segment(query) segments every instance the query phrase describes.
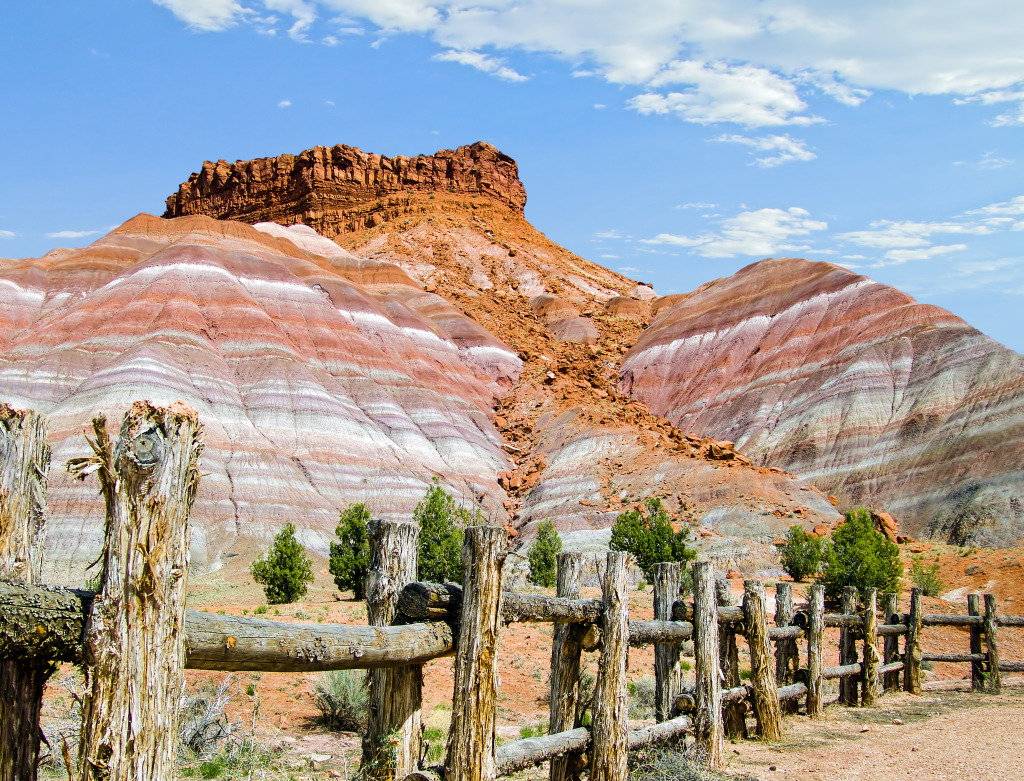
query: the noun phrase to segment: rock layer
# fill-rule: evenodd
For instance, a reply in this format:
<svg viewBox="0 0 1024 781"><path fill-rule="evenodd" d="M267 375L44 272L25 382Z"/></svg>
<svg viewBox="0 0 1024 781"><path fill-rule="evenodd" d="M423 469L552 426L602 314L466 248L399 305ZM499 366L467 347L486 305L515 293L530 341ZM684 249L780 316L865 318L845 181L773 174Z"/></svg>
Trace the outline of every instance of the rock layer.
<svg viewBox="0 0 1024 781"><path fill-rule="evenodd" d="M668 303L622 362L620 388L682 428L733 441L756 462L790 470L839 497L847 505L866 504L889 510L911 534L935 534L958 544L1010 544L1024 538L1024 373L1024 358L987 337L947 311L918 303L902 292L828 263L770 258Z"/></svg>

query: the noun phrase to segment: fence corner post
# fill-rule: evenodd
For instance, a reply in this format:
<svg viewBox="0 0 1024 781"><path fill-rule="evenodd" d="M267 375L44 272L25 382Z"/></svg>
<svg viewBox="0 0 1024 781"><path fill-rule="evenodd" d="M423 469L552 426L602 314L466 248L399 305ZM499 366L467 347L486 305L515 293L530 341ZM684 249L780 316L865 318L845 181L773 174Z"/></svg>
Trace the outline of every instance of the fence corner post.
<svg viewBox="0 0 1024 781"><path fill-rule="evenodd" d="M609 551L603 586L602 649L598 674L595 685L590 772L590 781L626 781L628 752L627 699L627 677L629 641L629 610L625 553Z"/></svg>
<svg viewBox="0 0 1024 781"><path fill-rule="evenodd" d="M80 475L96 467L106 503L107 529L102 557L101 590L92 608L85 640L87 662L91 663L91 691L84 699L77 776L81 781L130 781L173 777L178 725L178 703L184 679L185 647L184 618L190 543L189 515L198 485L203 429L194 410L179 402L162 408L140 400L125 414L116 446L108 439L105 417L93 419L95 456L68 463Z"/></svg>
<svg viewBox="0 0 1024 781"><path fill-rule="evenodd" d="M997 608L995 594L988 593L984 595L985 613L984 629L986 640L989 674L989 688L992 693L999 693L1001 689L1001 674L999 668L999 659L997 647Z"/></svg>
<svg viewBox="0 0 1024 781"><path fill-rule="evenodd" d="M759 736L765 741L778 741L782 737L780 704L767 624L766 595L764 585L760 580L751 579L744 582L743 608L747 642L750 652L754 710L756 716Z"/></svg>
<svg viewBox="0 0 1024 781"><path fill-rule="evenodd" d="M883 653L883 663L887 665L898 660L899 652L899 637L895 635L889 635L884 638ZM898 612L898 594L894 592L887 592L883 597L883 604L882 611L884 615L883 624L890 624L893 618ZM899 689L899 671L885 673L883 677L883 692L889 692ZM899 619L894 623L902 623Z"/></svg>
<svg viewBox="0 0 1024 781"><path fill-rule="evenodd" d="M856 639L851 628L842 627L840 631L839 652L839 659L840 665L848 665L857 663ZM854 676L845 676L839 680L839 700L847 706L855 707L859 704L858 687L858 679ZM857 611L858 590L854 587L848 586L843 589L841 600L841 614L846 615L854 615Z"/></svg>
<svg viewBox="0 0 1024 781"><path fill-rule="evenodd" d="M922 656L920 637L921 632L922 610L921 600L922 592L918 586L911 589L910 609L907 622L908 629L905 642L904 665L904 690L909 693L921 694L920 675Z"/></svg>
<svg viewBox="0 0 1024 781"><path fill-rule="evenodd" d="M776 643L776 680L779 687L794 683L796 670L799 666L799 657L796 640L781 640ZM775 623L776 627L786 627L792 623L795 613L792 595L792 583L781 581L776 583L776 600ZM798 702L795 698L781 704L782 713L797 713Z"/></svg>
<svg viewBox="0 0 1024 781"><path fill-rule="evenodd" d="M42 546L46 507L46 476L51 453L46 443L46 418L33 411L20 411L0 403L0 580L35 585L40 581L43 550ZM44 685L55 667L46 659L8 659L0 660L0 781L31 781L36 778L41 732L39 724Z"/></svg>
<svg viewBox="0 0 1024 781"><path fill-rule="evenodd" d="M446 755L446 781L493 781L496 775L494 752L498 678L497 660L501 626L502 580L507 534L500 527L475 526L466 528L462 553L463 575L463 598L456 649L452 718Z"/></svg>
<svg viewBox="0 0 1024 781"><path fill-rule="evenodd" d="M813 719L820 718L823 714L821 695L823 667L824 594L824 587L818 583L810 587L809 593L807 639L808 650L807 687L807 702L806 707L808 716Z"/></svg>
<svg viewBox="0 0 1024 781"><path fill-rule="evenodd" d="M678 644L655 644L655 717L657 722L662 722L670 717L675 696L679 693L682 672L679 660L680 653ZM653 574L654 621L671 621L673 604L679 595L681 579L681 564L674 562L662 562L654 565Z"/></svg>
<svg viewBox="0 0 1024 781"><path fill-rule="evenodd" d="M694 608L693 612L695 667L695 679L696 709L694 721L695 740L707 751L709 765L713 768L720 768L723 763L723 733L721 671L719 665L719 633L717 599L713 565L710 561L700 561L693 564Z"/></svg>
<svg viewBox="0 0 1024 781"><path fill-rule="evenodd" d="M557 622L553 633L550 675L551 681L549 712L549 733L554 734L572 729L576 726L576 714L579 695L579 677L581 665L582 646L575 638L573 623L568 622ZM580 594L583 559L580 552L562 552L557 555L557 571L556 596L569 599L578 599ZM578 755L564 755L551 759L549 767L549 781L564 781L572 775L570 768L578 759Z"/></svg>
<svg viewBox="0 0 1024 781"><path fill-rule="evenodd" d="M409 665L395 668L378 668L369 671L369 714L366 733L363 743L363 767L372 777L382 779L402 779L417 769L420 755L421 731L422 665ZM370 548L370 566L364 590L367 609L367 621L370 626L389 626L395 623L398 613L398 600L404 586L416 580L418 527L414 524L373 519L367 526ZM393 731L397 732L386 752L382 744Z"/></svg>
<svg viewBox="0 0 1024 781"><path fill-rule="evenodd" d="M878 681L879 655L877 645L877 589L869 588L864 591L865 610L864 615L863 661L861 679L861 705L867 707L872 707L877 703L878 695Z"/></svg>
<svg viewBox="0 0 1024 781"><path fill-rule="evenodd" d="M971 670L972 690L977 691L983 690L985 681L984 669L985 663L981 661L971 661ZM983 628L979 626L971 626L969 630L969 643L970 653L974 655L982 653L982 640ZM980 594L974 593L967 596L968 615L978 617L982 615Z"/></svg>

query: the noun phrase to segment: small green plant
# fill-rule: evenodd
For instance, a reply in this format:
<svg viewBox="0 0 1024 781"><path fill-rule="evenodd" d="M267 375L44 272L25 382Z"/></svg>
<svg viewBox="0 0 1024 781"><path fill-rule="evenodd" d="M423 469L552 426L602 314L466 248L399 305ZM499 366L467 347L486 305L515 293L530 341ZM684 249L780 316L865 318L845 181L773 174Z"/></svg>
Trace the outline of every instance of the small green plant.
<svg viewBox="0 0 1024 781"><path fill-rule="evenodd" d="M265 615L268 611L268 606L265 604L261 604L255 608L253 612L254 615Z"/></svg>
<svg viewBox="0 0 1024 781"><path fill-rule="evenodd" d="M687 547L685 531L673 532L670 519L659 498L649 496L643 509L630 509L618 516L612 530L610 545L611 550L632 553L647 582L653 580L653 567L658 562L686 562L695 558L696 552Z"/></svg>
<svg viewBox="0 0 1024 781"><path fill-rule="evenodd" d="M750 669L745 668L740 670L740 676L741 680L750 681L752 676L752 673Z"/></svg>
<svg viewBox="0 0 1024 781"><path fill-rule="evenodd" d="M293 523L287 523L275 538L271 547L264 556L254 561L250 567L250 572L255 582L263 585L267 601L272 604L282 604L295 602L306 594L308 585L314 581L312 562L295 536L296 529Z"/></svg>
<svg viewBox="0 0 1024 781"><path fill-rule="evenodd" d="M537 526L537 537L531 545L528 554L530 582L536 585L549 588L554 587L556 583L557 554L562 550L562 542L553 523L550 519L546 519Z"/></svg>
<svg viewBox="0 0 1024 781"><path fill-rule="evenodd" d="M800 525L794 525L789 528L785 545L781 546L781 556L783 569L797 582L801 582L818 575L821 568L823 556L823 540L815 535L808 535Z"/></svg>
<svg viewBox="0 0 1024 781"><path fill-rule="evenodd" d="M370 563L370 549L367 528L371 516L364 503L352 504L341 513L339 523L336 529L337 542L330 542L329 571L334 577L335 584L340 591L352 591L355 600L362 600L364 596L364 586Z"/></svg>
<svg viewBox="0 0 1024 781"><path fill-rule="evenodd" d="M643 593L646 589L648 584L645 579L640 578L637 583L637 590Z"/></svg>
<svg viewBox="0 0 1024 781"><path fill-rule="evenodd" d="M680 661L680 669L685 672L689 672L692 668L690 664L686 660Z"/></svg>
<svg viewBox="0 0 1024 781"><path fill-rule="evenodd" d="M280 610L277 608L275 608L273 612L273 615L276 616L280 616Z"/></svg>
<svg viewBox="0 0 1024 781"><path fill-rule="evenodd" d="M294 611L293 617L300 620L306 620L310 619L310 615L303 610L301 609Z"/></svg>
<svg viewBox="0 0 1024 781"><path fill-rule="evenodd" d="M361 729L366 719L368 704L368 694L365 685L365 674L354 670L334 670L320 674L313 687L314 704L320 712L320 720L331 729L356 732Z"/></svg>
<svg viewBox="0 0 1024 781"><path fill-rule="evenodd" d="M435 476L423 499L413 510L413 519L419 526L417 576L420 581L462 583L462 558L463 528L479 518L464 508L458 506L455 501L440 485L439 481Z"/></svg>
<svg viewBox="0 0 1024 781"><path fill-rule="evenodd" d="M861 506L847 512L845 522L833 532L831 544L825 547L823 572L819 580L824 586L827 600L837 600L845 587L850 586L859 589L874 588L881 592L893 592L898 591L903 568L900 559L898 546L876 530L870 512Z"/></svg>
<svg viewBox="0 0 1024 781"><path fill-rule="evenodd" d="M656 692L654 676L646 675L640 679L627 683L628 705L629 714L631 718L642 719L650 718L654 715L656 702Z"/></svg>
<svg viewBox="0 0 1024 781"><path fill-rule="evenodd" d="M945 586L939 575L940 567L939 563L926 564L921 556L915 556L912 562L910 570L910 578L913 583L920 588L925 596L938 597Z"/></svg>

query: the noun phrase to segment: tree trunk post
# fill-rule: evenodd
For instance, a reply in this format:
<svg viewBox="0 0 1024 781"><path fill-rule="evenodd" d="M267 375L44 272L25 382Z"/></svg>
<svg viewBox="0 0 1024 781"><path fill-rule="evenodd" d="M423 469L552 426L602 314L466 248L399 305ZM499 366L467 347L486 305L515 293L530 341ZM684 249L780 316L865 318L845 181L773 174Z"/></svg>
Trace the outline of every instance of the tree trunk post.
<svg viewBox="0 0 1024 781"><path fill-rule="evenodd" d="M463 578L463 596L456 652L452 717L447 749L446 781L493 781L495 774L494 750L498 679L497 659L501 628L502 580L506 551L506 534L502 528L484 526L466 528L462 552Z"/></svg>
<svg viewBox="0 0 1024 781"><path fill-rule="evenodd" d="M33 411L20 411L0 403L0 580L31 585L39 585L43 553L44 519L46 508L46 475L51 453L46 443L46 419ZM41 734L39 721L45 682L56 667L51 660L43 658L0 659L0 781L32 781L36 778Z"/></svg>
<svg viewBox="0 0 1024 781"><path fill-rule="evenodd" d="M732 623L719 625L719 663L722 674L722 687L727 690L741 685L736 625ZM731 739L747 739L746 718L747 703L745 699L724 704L723 727L725 736ZM728 607L734 605L730 581L725 578L716 579L716 599L718 607Z"/></svg>
<svg viewBox="0 0 1024 781"><path fill-rule="evenodd" d="M984 672L985 662L977 661L971 661L971 668L972 690L977 691L983 691L985 676ZM982 635L983 631L981 626L971 626L969 630L969 645L971 654L982 654ZM981 596L977 593L968 595L967 599L968 615L975 616L981 616Z"/></svg>
<svg viewBox="0 0 1024 781"><path fill-rule="evenodd" d="M883 595L883 624L892 624L892 617L898 614L898 593L889 592ZM883 647L885 665L898 661L899 653L899 636L885 636ZM898 690L899 686L899 671L884 673L883 680L883 691L888 692ZM895 623L901 623L898 619Z"/></svg>
<svg viewBox="0 0 1024 781"><path fill-rule="evenodd" d="M679 645L655 644L655 675L656 681L655 704L655 716L657 723L667 720L670 716L675 696L679 693L682 672L679 660L680 652ZM672 607L679 594L681 578L681 564L669 562L654 564L654 621L672 621Z"/></svg>
<svg viewBox="0 0 1024 781"><path fill-rule="evenodd" d="M421 725L422 665L410 665L387 669L369 670L369 714L366 735L363 742L363 769L369 776L387 781L396 778L400 779L417 769L420 757ZM418 528L415 524L378 520L372 520L367 528L371 552L371 561L364 588L368 625L382 627L397 624L399 595L406 584L416 581Z"/></svg>
<svg viewBox="0 0 1024 781"><path fill-rule="evenodd" d="M904 667L904 691L915 694L921 694L920 677L920 670L922 655L920 639L922 615L921 602L921 591L920 587L914 587L911 592L910 610L907 623L908 629L905 642Z"/></svg>
<svg viewBox="0 0 1024 781"><path fill-rule="evenodd" d="M821 695L823 664L824 597L824 587L818 584L810 586L808 610L807 643L808 647L807 690L807 702L806 707L808 716L813 719L820 718L823 714Z"/></svg>
<svg viewBox="0 0 1024 781"><path fill-rule="evenodd" d="M878 696L878 672L880 656L877 645L877 589L869 588L864 591L865 610L864 616L863 663L861 679L861 704L865 707L872 707L877 704Z"/></svg>
<svg viewBox="0 0 1024 781"><path fill-rule="evenodd" d="M849 665L857 662L857 653L854 633L852 629L843 626L840 631L840 665ZM840 701L847 706L856 707L859 701L858 690L858 679L852 675L840 679L839 687ZM856 613L858 590L850 585L843 589L841 601L841 614L850 615Z"/></svg>
<svg viewBox="0 0 1024 781"><path fill-rule="evenodd" d="M721 672L719 666L719 633L717 603L713 564L707 560L693 564L694 606L693 617L694 633L696 710L694 721L695 740L706 750L710 767L717 769L723 765L723 737Z"/></svg>
<svg viewBox="0 0 1024 781"><path fill-rule="evenodd" d="M768 634L766 596L764 585L760 580L745 580L743 605L746 638L750 653L754 708L759 736L765 741L777 741L782 739L781 714L774 664Z"/></svg>
<svg viewBox="0 0 1024 781"><path fill-rule="evenodd" d="M555 624L552 643L551 668L551 684L549 714L549 734L555 734L576 728L576 715L579 696L579 681L582 647L575 637L572 623L560 622ZM579 599L583 560L580 552L564 552L557 555L557 574L556 595L563 598ZM549 781L563 781L576 775L571 770L578 762L580 756L571 754L552 758L549 767Z"/></svg>
<svg viewBox="0 0 1024 781"><path fill-rule="evenodd" d="M781 640L776 643L776 679L779 687L794 683L795 673L799 666L799 654L796 640ZM777 582L776 587L776 601L775 624L778 628L788 626L792 623L795 613L792 595L792 584L785 582ZM798 702L795 698L780 704L784 713L796 713L798 708Z"/></svg>
<svg viewBox="0 0 1024 781"><path fill-rule="evenodd" d="M160 781L173 777L178 728L178 702L183 684L183 669L186 656L184 623L190 537L188 518L197 491L203 429L194 410L179 402L161 408L140 400L125 414L116 446L108 438L105 417L94 418L94 457L69 460L68 469L82 476L96 469L106 503L106 535L102 557L101 588L88 620L85 645L86 662L91 664L89 689L83 702L78 781Z"/></svg>
<svg viewBox="0 0 1024 781"><path fill-rule="evenodd" d="M628 750L627 676L629 639L629 610L626 565L626 553L609 552L603 586L604 612L602 620L602 649L595 690L590 777L591 781L626 781Z"/></svg>
<svg viewBox="0 0 1024 781"><path fill-rule="evenodd" d="M990 593L984 595L985 613L984 631L986 641L987 659L989 679L989 691L998 694L1001 690L1001 676L999 668L999 659L997 645L997 608L995 595Z"/></svg>

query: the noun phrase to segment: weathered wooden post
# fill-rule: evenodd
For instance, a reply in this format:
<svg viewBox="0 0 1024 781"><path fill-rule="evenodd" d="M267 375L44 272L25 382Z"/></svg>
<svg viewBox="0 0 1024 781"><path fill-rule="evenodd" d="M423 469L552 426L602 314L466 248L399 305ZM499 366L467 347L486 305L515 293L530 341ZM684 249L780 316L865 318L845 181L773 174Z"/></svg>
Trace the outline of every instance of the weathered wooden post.
<svg viewBox="0 0 1024 781"><path fill-rule="evenodd" d="M719 624L719 663L722 676L722 687L727 690L741 685L737 636L737 627L735 623ZM744 698L724 705L723 726L725 736L731 739L747 739L746 718L747 702ZM734 601L730 581L726 578L718 578L716 582L716 600L719 608L733 606Z"/></svg>
<svg viewBox="0 0 1024 781"><path fill-rule="evenodd" d="M984 670L985 662L972 660L971 666L972 690L981 692L984 688ZM970 653L973 655L982 653L982 636L983 630L981 626L970 626L969 631L969 643ZM981 595L974 593L967 596L968 616L981 616Z"/></svg>
<svg viewBox="0 0 1024 781"><path fill-rule="evenodd" d="M696 709L694 723L695 740L707 751L709 765L714 769L723 765L723 740L721 674L719 667L719 635L717 603L713 564L707 560L693 564L694 604L693 619L694 633Z"/></svg>
<svg viewBox="0 0 1024 781"><path fill-rule="evenodd" d="M140 400L124 416L116 446L109 439L104 416L93 419L95 456L69 460L68 469L82 477L96 470L106 504L106 535L102 556L101 591L93 605L86 633L86 660L90 665L91 691L84 697L78 771L79 781L162 781L174 776L174 757L178 731L178 702L182 686L185 657L184 621L190 534L188 519L198 486L202 428L195 411L180 402L161 408Z"/></svg>
<svg viewBox="0 0 1024 781"><path fill-rule="evenodd" d="M420 755L421 725L422 665L410 665L387 669L369 670L369 712L367 730L363 744L363 769L372 777L382 779L402 779L417 768ZM371 563L364 588L368 625L381 627L394 625L398 616L398 600L404 586L416 580L418 528L415 524L373 520L367 526L371 552Z"/></svg>
<svg viewBox="0 0 1024 781"><path fill-rule="evenodd" d="M997 628L998 624L996 611L997 607L995 595L990 593L984 595L985 611L984 633L985 632L989 681L989 688L992 693L999 693L1001 689L1001 674L999 668L999 659L997 645Z"/></svg>
<svg viewBox="0 0 1024 781"><path fill-rule="evenodd" d="M39 584L42 563L47 471L51 452L46 444L46 419L33 411L20 411L0 403L0 580L33 585ZM48 658L0 659L0 781L30 781L36 778L41 731L39 721L44 684L56 666Z"/></svg>
<svg viewBox="0 0 1024 781"><path fill-rule="evenodd" d="M629 611L626 569L626 553L609 552L603 585L602 648L595 690L590 777L591 781L626 781L627 775L628 742L627 681L629 637Z"/></svg>
<svg viewBox="0 0 1024 781"><path fill-rule="evenodd" d="M794 683L796 671L799 667L799 654L796 639L790 640L783 639L776 642L776 678L778 686L782 687ZM792 623L795 613L792 595L792 584L785 582L777 582L776 587L776 600L775 623L776 627L786 627ZM798 708L798 702L795 698L781 703L782 713L796 713Z"/></svg>
<svg viewBox="0 0 1024 781"><path fill-rule="evenodd" d="M824 597L824 587L818 584L810 586L808 609L807 642L808 646L807 690L807 713L810 718L820 718L823 714L821 695L823 664Z"/></svg>
<svg viewBox="0 0 1024 781"><path fill-rule="evenodd" d="M555 734L572 729L577 726L575 722L578 699L582 648L574 632L574 625L569 622L557 622L554 627L551 661L551 685L549 715L549 734ZM579 552L564 552L557 555L557 575L556 596L571 599L579 599L583 559ZM575 764L576 756L565 755L551 759L549 769L549 781L564 781L571 776L570 767Z"/></svg>
<svg viewBox="0 0 1024 781"><path fill-rule="evenodd" d="M655 721L662 722L669 718L675 696L679 693L682 672L679 660L680 652L678 644L655 644L655 677L656 681L655 704ZM672 605L679 596L681 577L681 564L664 562L654 565L654 621L672 621Z"/></svg>
<svg viewBox="0 0 1024 781"><path fill-rule="evenodd" d="M774 664L768 632L766 596L763 582L752 579L744 581L744 594L743 605L746 636L751 662L751 681L753 689L753 702L759 736L765 741L776 741L782 739L781 714Z"/></svg>
<svg viewBox="0 0 1024 781"><path fill-rule="evenodd" d="M863 662L861 680L861 704L866 707L872 707L877 703L878 695L878 671L880 658L877 646L877 589L869 588L864 591L865 610L864 617Z"/></svg>
<svg viewBox="0 0 1024 781"><path fill-rule="evenodd" d="M920 670L922 655L920 639L922 615L921 604L921 591L920 587L914 587L911 592L910 610L907 623L908 630L905 643L904 665L904 691L916 694L921 694L920 677Z"/></svg>
<svg viewBox="0 0 1024 781"><path fill-rule="evenodd" d="M895 635L887 635L884 639L883 646L884 661L885 665L898 661L899 653L899 637ZM889 592L883 595L883 623L890 624L893 618L898 612L898 593ZM883 691L888 692L898 690L899 686L899 670L885 673L883 677ZM903 623L898 620L894 623Z"/></svg>
<svg viewBox="0 0 1024 781"><path fill-rule="evenodd" d="M839 649L840 653L839 665L849 665L857 662L856 640L853 628L843 626L840 631ZM855 707L859 702L857 677L847 676L840 679L839 688L839 698L842 703L848 706ZM846 615L851 615L856 613L858 590L852 586L848 586L843 589L841 601L841 614Z"/></svg>
<svg viewBox="0 0 1024 781"><path fill-rule="evenodd" d="M495 777L494 748L498 677L497 658L501 628L502 576L506 553L506 532L498 527L477 526L466 528L462 553L463 575L463 594L455 664L453 705L446 760L446 781L492 781Z"/></svg>

